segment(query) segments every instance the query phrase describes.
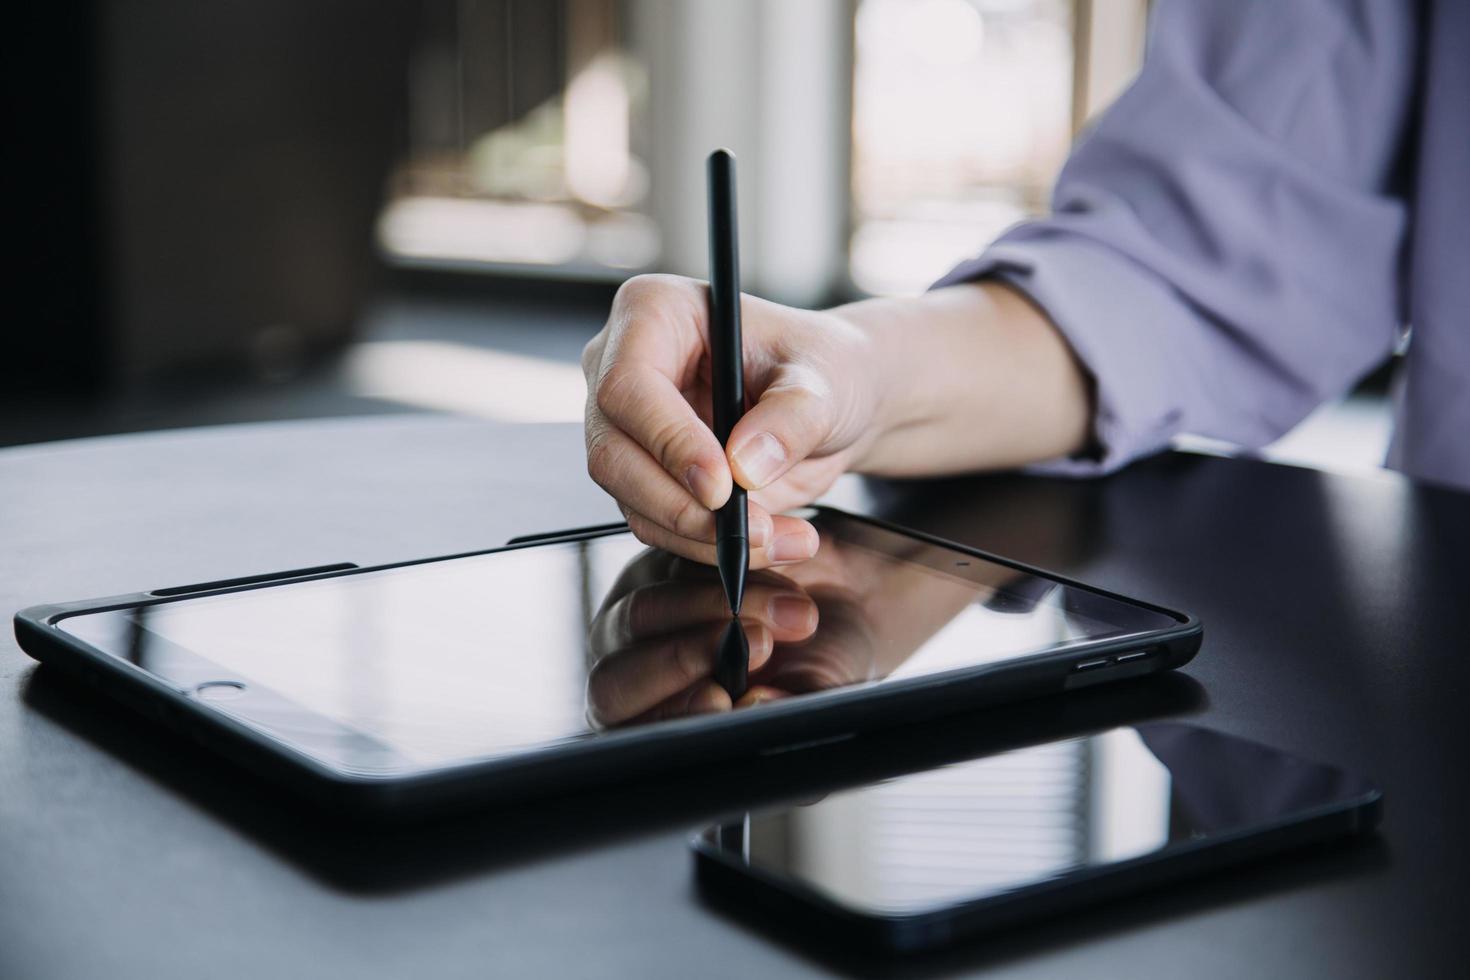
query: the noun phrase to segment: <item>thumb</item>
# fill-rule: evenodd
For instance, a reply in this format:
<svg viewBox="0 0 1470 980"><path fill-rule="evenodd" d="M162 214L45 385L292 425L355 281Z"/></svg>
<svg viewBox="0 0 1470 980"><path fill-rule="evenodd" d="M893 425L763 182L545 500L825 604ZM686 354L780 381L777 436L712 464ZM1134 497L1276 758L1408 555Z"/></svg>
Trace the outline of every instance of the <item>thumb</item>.
<svg viewBox="0 0 1470 980"><path fill-rule="evenodd" d="M788 367L776 376L755 405L734 427L727 444L732 473L737 482L749 490L757 490L777 480L793 466L819 450L828 439L832 428L830 399L821 395L818 386L803 380L794 369Z"/></svg>

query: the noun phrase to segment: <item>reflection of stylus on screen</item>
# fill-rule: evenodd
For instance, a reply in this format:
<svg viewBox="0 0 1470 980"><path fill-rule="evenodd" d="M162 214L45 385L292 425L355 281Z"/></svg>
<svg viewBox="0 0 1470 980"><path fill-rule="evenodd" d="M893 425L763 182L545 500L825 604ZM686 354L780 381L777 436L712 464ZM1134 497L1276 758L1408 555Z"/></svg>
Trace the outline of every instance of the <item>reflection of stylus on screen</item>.
<svg viewBox="0 0 1470 980"><path fill-rule="evenodd" d="M732 619L722 635L715 663L714 679L729 695L732 703L738 700L746 691L748 684L749 648L748 638L743 625L739 619Z"/></svg>

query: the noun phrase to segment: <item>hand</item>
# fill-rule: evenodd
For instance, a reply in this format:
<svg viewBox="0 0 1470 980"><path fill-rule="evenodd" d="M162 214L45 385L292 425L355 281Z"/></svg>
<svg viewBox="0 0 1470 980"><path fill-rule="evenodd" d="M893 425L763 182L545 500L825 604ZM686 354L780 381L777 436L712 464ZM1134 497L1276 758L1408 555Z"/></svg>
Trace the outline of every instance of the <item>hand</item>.
<svg viewBox="0 0 1470 980"><path fill-rule="evenodd" d="M810 523L778 513L812 501L858 458L871 435L879 396L875 365L866 333L836 314L796 310L747 296L742 297L745 387L750 408L731 433L727 453L712 433L707 288L702 282L671 276L638 276L619 289L607 325L585 348L582 360L588 386L586 441L589 474L616 499L635 535L645 543L709 565L715 561L713 512L728 499L734 481L750 491L749 524L752 570L800 561L814 556L819 538Z"/></svg>
<svg viewBox="0 0 1470 980"><path fill-rule="evenodd" d="M877 633L862 607L860 598L839 590L816 589L810 595L818 610L821 628L803 642L775 643L768 656L759 664L752 655L745 692L734 707L742 707L873 680L882 676L875 639Z"/></svg>
<svg viewBox="0 0 1470 980"><path fill-rule="evenodd" d="M587 683L588 720L600 727L639 724L664 718L732 709L732 696L713 680L721 637L731 620L723 589L714 571L663 552L649 551L636 558L621 574L592 622L588 646L594 662ZM749 670L756 671L766 665L777 644L801 643L815 632L819 618L816 604L805 592L780 575L767 571L751 575L741 618L749 643Z"/></svg>
<svg viewBox="0 0 1470 980"><path fill-rule="evenodd" d="M769 569L751 575L741 619L750 647L745 691L727 692L715 679L722 638L730 620L723 589L714 569L653 549L631 561L608 592L589 629L589 651L592 661L587 687L588 719L597 727L625 726L696 714L724 711L882 677L890 668L880 657L880 646L893 646L899 662L912 650L884 643L888 635L873 618L871 589L883 586L885 563L871 555L826 538L816 558L779 573Z"/></svg>
<svg viewBox="0 0 1470 980"><path fill-rule="evenodd" d="M736 707L865 682L883 676L887 671L879 649L887 635L872 615L872 589L883 587L883 562L825 536L816 558L782 572L786 581L809 596L817 609L819 628L800 640L775 643L765 662L750 664L747 690Z"/></svg>

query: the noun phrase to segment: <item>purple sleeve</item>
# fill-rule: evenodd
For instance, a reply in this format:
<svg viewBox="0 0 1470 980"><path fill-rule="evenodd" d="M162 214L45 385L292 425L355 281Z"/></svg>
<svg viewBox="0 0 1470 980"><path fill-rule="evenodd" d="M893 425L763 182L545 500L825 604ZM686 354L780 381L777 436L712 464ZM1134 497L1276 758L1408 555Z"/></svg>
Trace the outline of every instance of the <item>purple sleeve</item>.
<svg viewBox="0 0 1470 980"><path fill-rule="evenodd" d="M1026 293L1056 324L1097 383L1096 458L1058 460L1045 468L1081 474L1110 471L1186 432L1254 447L1272 441L1326 399L1341 394L1392 350L1402 320L1400 266L1407 211L1395 181L1413 87L1414 7L1399 0L1292 0L1193 0L1159 3L1152 18L1145 64L1139 77L1080 142L1056 182L1052 216L1014 226L983 254L950 272L937 287L992 276Z"/></svg>

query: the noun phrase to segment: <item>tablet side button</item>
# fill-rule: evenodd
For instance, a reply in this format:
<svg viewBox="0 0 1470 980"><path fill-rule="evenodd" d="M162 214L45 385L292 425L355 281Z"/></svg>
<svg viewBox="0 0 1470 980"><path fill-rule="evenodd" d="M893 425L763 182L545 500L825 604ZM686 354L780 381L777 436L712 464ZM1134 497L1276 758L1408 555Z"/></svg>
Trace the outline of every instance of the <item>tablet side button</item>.
<svg viewBox="0 0 1470 980"><path fill-rule="evenodd" d="M1081 672L1098 669L1107 666L1110 661L1106 658L1092 660L1079 662L1072 667L1073 672Z"/></svg>

